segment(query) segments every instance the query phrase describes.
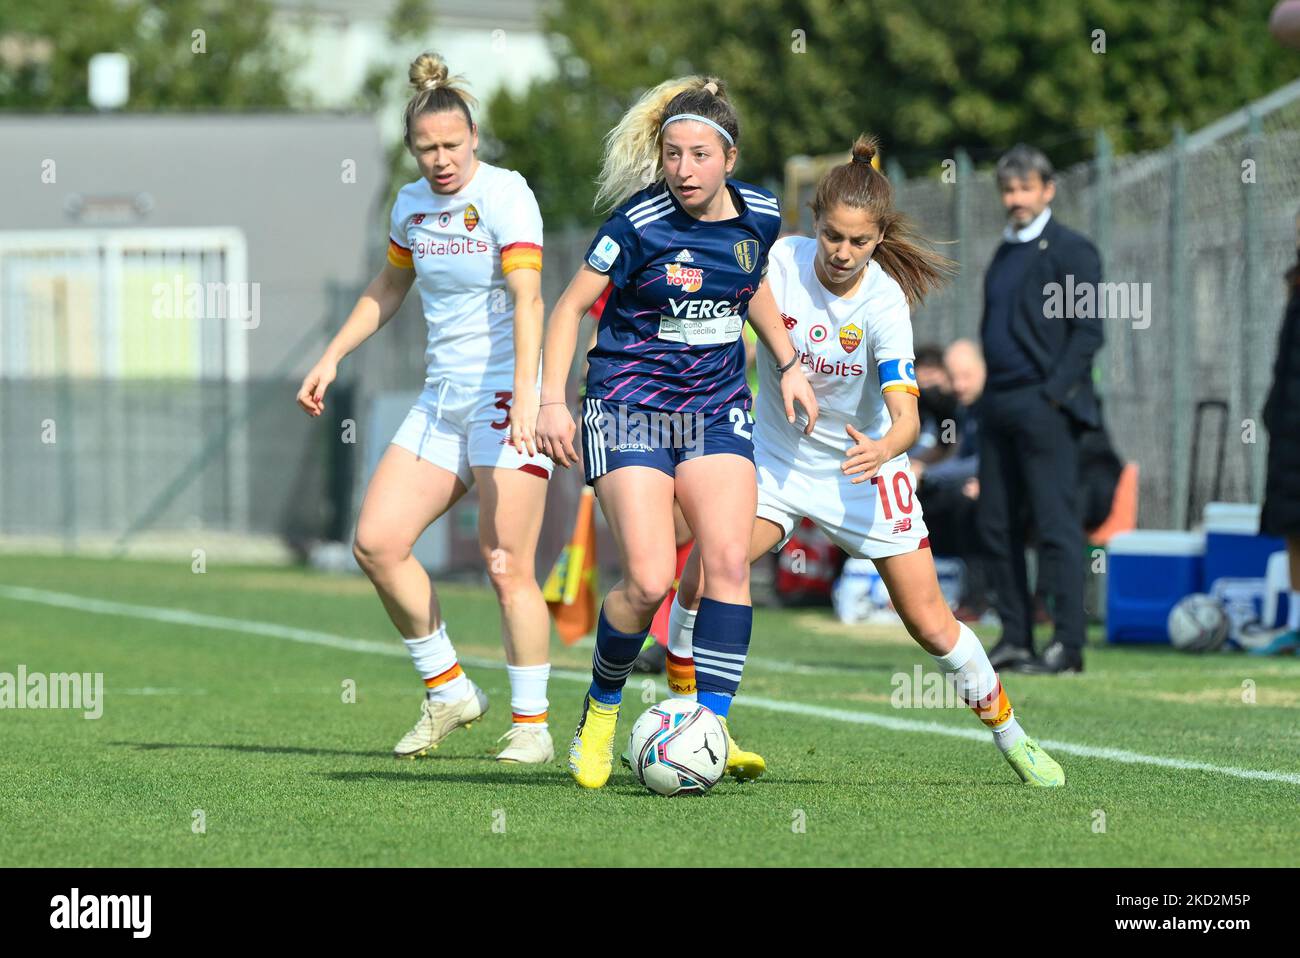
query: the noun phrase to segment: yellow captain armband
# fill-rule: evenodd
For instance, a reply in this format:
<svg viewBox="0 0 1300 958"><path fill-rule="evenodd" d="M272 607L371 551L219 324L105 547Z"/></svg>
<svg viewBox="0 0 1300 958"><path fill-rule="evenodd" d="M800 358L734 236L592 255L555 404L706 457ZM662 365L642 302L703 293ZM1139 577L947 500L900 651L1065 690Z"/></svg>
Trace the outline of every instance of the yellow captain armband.
<svg viewBox="0 0 1300 958"><path fill-rule="evenodd" d="M387 252L387 261L395 267L400 268L409 269L413 268L412 254L410 250L401 246L394 241L390 239Z"/></svg>

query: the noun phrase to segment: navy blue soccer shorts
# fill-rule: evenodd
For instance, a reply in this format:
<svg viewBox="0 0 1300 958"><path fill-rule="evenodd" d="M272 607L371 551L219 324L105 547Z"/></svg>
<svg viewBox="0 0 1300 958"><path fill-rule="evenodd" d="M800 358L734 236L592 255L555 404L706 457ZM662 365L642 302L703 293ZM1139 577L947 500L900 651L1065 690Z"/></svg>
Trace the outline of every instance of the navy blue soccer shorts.
<svg viewBox="0 0 1300 958"><path fill-rule="evenodd" d="M732 453L754 462L752 413L740 403L712 413L677 413L587 396L583 403L581 433L586 484L591 485L601 476L623 466L649 466L673 477L679 463L705 455Z"/></svg>

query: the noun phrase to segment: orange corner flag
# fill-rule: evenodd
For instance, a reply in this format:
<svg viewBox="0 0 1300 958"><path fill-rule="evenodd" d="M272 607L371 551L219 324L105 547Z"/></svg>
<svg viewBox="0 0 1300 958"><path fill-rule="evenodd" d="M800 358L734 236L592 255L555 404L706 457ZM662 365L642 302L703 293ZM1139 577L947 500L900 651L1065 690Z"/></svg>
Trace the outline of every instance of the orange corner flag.
<svg viewBox="0 0 1300 958"><path fill-rule="evenodd" d="M568 646L595 631L597 578L596 567L596 541L594 521L594 491L589 487L584 487L571 540L562 550L543 588L543 594L561 639Z"/></svg>

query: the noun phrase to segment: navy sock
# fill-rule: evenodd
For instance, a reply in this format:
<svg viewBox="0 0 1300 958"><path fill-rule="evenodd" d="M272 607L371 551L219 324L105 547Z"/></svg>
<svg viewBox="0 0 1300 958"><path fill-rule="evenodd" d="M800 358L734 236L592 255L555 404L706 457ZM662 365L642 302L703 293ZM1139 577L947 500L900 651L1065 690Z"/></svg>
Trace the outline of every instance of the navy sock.
<svg viewBox="0 0 1300 958"><path fill-rule="evenodd" d="M593 680L588 694L598 702L611 705L620 703L623 687L648 633L649 625L635 633L624 633L617 630L608 622L602 605L598 621L596 644L593 654L592 667Z"/></svg>
<svg viewBox="0 0 1300 958"><path fill-rule="evenodd" d="M720 716L726 717L733 698L739 687L750 641L752 626L752 606L731 604L703 597L700 603L693 634L693 647L698 701Z"/></svg>

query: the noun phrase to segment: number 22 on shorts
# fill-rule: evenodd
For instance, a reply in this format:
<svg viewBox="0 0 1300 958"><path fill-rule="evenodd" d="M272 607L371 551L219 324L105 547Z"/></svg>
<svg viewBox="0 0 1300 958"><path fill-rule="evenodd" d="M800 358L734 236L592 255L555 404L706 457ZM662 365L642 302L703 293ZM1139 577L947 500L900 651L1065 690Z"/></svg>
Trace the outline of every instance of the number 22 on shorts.
<svg viewBox="0 0 1300 958"><path fill-rule="evenodd" d="M729 411L729 417L735 433L748 441L752 439L752 432L745 427L753 425L753 413L739 407L732 407Z"/></svg>

